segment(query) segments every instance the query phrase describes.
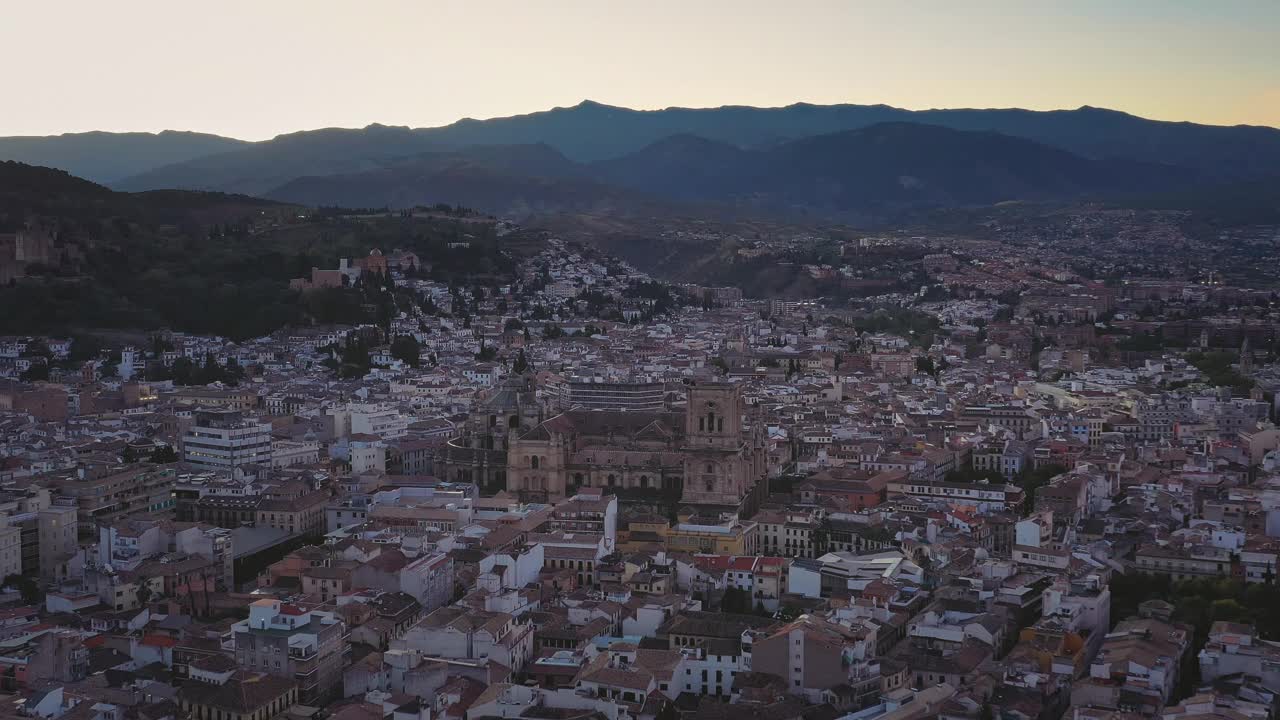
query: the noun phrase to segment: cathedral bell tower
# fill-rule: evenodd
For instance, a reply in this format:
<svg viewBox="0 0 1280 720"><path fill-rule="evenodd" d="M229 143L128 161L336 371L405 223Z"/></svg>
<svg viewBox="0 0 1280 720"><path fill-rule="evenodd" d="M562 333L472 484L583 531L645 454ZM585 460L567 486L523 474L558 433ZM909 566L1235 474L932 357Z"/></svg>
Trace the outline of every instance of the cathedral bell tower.
<svg viewBox="0 0 1280 720"><path fill-rule="evenodd" d="M691 386L688 392L684 454L684 488L681 500L685 503L737 507L751 484L751 469L743 434L743 404L738 386L725 383L711 383Z"/></svg>
<svg viewBox="0 0 1280 720"><path fill-rule="evenodd" d="M742 422L742 402L740 392L736 386L724 383L691 386L688 392L686 430L688 438L687 445L690 449L705 449L738 450L743 443Z"/></svg>

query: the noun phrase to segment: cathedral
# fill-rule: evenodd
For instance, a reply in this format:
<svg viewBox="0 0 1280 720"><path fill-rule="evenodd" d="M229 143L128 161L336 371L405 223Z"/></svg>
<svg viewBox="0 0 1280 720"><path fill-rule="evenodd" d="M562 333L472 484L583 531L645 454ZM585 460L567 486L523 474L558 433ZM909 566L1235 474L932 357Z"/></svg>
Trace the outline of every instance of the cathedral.
<svg viewBox="0 0 1280 720"><path fill-rule="evenodd" d="M549 418L509 441L507 453L507 490L523 497L553 500L571 495L583 486L640 491L678 495L680 503L735 511L758 489L763 490L767 455L762 428L744 428L745 415L739 389L735 385L717 383L690 386L684 413L570 410Z"/></svg>
<svg viewBox="0 0 1280 720"><path fill-rule="evenodd" d="M479 481L484 488L498 484L498 472L508 492L528 501L552 501L573 495L579 488L596 487L615 492L624 500L645 501L671 500L704 512L751 515L766 489L767 449L763 427L748 422L739 387L726 383L703 383L688 387L685 411L611 411L572 409L543 418L541 412L530 412L531 386L513 380L478 406L463 437L452 442L443 459L446 479Z"/></svg>

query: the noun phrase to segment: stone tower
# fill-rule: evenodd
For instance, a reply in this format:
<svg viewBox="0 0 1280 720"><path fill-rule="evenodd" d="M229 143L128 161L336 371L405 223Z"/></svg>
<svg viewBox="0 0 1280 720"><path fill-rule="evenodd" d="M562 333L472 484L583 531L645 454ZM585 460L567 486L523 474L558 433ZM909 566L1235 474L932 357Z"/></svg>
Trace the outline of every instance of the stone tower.
<svg viewBox="0 0 1280 720"><path fill-rule="evenodd" d="M699 505L738 506L754 483L752 457L743 435L743 404L738 386L725 383L709 383L692 386L688 392L684 457L684 487L681 502Z"/></svg>
<svg viewBox="0 0 1280 720"><path fill-rule="evenodd" d="M1253 358L1248 339L1249 338L1245 337L1240 348L1239 359L1239 371L1241 375L1249 376L1253 371Z"/></svg>
<svg viewBox="0 0 1280 720"><path fill-rule="evenodd" d="M692 385L688 392L686 419L687 444L691 448L738 449L742 443L742 421L743 413L741 395L737 386L726 383Z"/></svg>

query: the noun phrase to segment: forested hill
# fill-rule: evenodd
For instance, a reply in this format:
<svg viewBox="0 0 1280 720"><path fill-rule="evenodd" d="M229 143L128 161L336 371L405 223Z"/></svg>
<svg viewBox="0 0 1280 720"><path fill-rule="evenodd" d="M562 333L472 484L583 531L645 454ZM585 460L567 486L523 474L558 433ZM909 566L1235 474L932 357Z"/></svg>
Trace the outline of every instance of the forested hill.
<svg viewBox="0 0 1280 720"><path fill-rule="evenodd" d="M182 191L119 193L52 169L0 162L0 307L18 309L0 314L0 333L67 333L96 328L147 329L166 327L179 331L222 335L237 339L263 335L290 323L369 321L358 293L342 291L304 294L288 289L289 279L310 276L311 267L336 267L339 258L366 256L373 248L411 250L432 261L433 269L443 280L464 282L474 276L510 274L512 265L500 248L492 222L482 216L441 213L315 211L244 196ZM15 232L23 233L27 257L20 262L13 251ZM449 243L468 235L469 247L450 248Z"/></svg>

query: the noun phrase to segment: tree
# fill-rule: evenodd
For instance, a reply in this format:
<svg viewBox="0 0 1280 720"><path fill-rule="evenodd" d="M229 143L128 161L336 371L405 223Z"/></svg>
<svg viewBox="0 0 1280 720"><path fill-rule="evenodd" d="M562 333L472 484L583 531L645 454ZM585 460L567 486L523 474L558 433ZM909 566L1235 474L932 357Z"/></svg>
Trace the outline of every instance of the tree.
<svg viewBox="0 0 1280 720"><path fill-rule="evenodd" d="M724 613L733 613L738 614L751 612L752 606L750 594L748 591L734 587L727 587L722 595L720 610Z"/></svg>
<svg viewBox="0 0 1280 720"><path fill-rule="evenodd" d="M354 335L348 335L340 353L341 363L339 367L339 377L346 378L362 377L369 372L371 361L367 345L362 337Z"/></svg>
<svg viewBox="0 0 1280 720"><path fill-rule="evenodd" d="M521 348L512 366L512 371L517 374L521 374L525 372L529 369L529 364L527 360L525 352L523 348Z"/></svg>
<svg viewBox="0 0 1280 720"><path fill-rule="evenodd" d="M212 353L207 353L206 358L200 374L201 384L207 384L222 380L224 374L222 366L217 363L216 359Z"/></svg>
<svg viewBox="0 0 1280 720"><path fill-rule="evenodd" d="M174 448L168 445L164 445L155 449L149 456L148 461L154 464L164 464L176 462L179 460L178 456Z"/></svg>
<svg viewBox="0 0 1280 720"><path fill-rule="evenodd" d="M107 359L103 361L99 368L100 375L105 378L114 377L118 375L118 367L122 357L118 351L113 351Z"/></svg>
<svg viewBox="0 0 1280 720"><path fill-rule="evenodd" d="M410 335L401 335L392 340L390 347L390 352L393 357L404 362L414 368L420 367L420 356L421 350L420 345L416 338Z"/></svg>
<svg viewBox="0 0 1280 720"><path fill-rule="evenodd" d="M154 334L151 339L151 351L156 358L162 357L164 352L173 350L173 345L160 334Z"/></svg>
<svg viewBox="0 0 1280 720"><path fill-rule="evenodd" d="M104 345L96 336L90 335L77 335L72 337L72 343L70 351L70 360L83 361L97 358L104 351Z"/></svg>
<svg viewBox="0 0 1280 720"><path fill-rule="evenodd" d="M3 582L4 586L13 588L18 590L24 603L30 605L43 604L44 594L36 580L26 575L12 574L5 577Z"/></svg>
<svg viewBox="0 0 1280 720"><path fill-rule="evenodd" d="M149 601L152 595L149 579L143 578L138 581L138 588L136 592L136 596L139 604L141 607L145 607Z"/></svg>
<svg viewBox="0 0 1280 720"><path fill-rule="evenodd" d="M916 358L915 362L916 372L927 374L932 376L936 375L937 371L932 357L925 355L923 355Z"/></svg>
<svg viewBox="0 0 1280 720"><path fill-rule="evenodd" d="M1034 504L1034 497L1037 490L1046 485L1055 477L1068 471L1066 467L1056 464L1047 464L1035 469L1025 468L1017 483L1024 491L1025 500L1029 506Z"/></svg>
<svg viewBox="0 0 1280 720"><path fill-rule="evenodd" d="M28 382L45 381L49 380L49 364L46 362L32 362L28 369L24 371L20 374L20 380Z"/></svg>
<svg viewBox="0 0 1280 720"><path fill-rule="evenodd" d="M222 381L233 386L236 385L245 378L245 370L236 359L229 357L222 371Z"/></svg>
<svg viewBox="0 0 1280 720"><path fill-rule="evenodd" d="M186 357L179 357L173 363L171 375L173 381L176 385L183 386L194 384L195 367L191 359Z"/></svg>

